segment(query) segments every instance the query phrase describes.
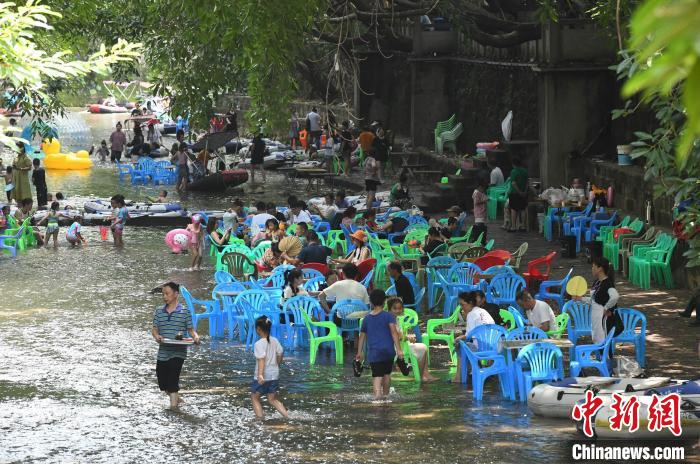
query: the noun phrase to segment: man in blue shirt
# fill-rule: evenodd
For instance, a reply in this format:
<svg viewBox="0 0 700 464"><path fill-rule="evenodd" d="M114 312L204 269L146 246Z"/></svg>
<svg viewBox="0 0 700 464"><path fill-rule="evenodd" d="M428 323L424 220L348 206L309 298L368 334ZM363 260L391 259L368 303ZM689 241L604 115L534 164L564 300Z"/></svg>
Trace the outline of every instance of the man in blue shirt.
<svg viewBox="0 0 700 464"><path fill-rule="evenodd" d="M306 235L307 245L303 248L298 256L298 261L305 264L310 263L314 263L327 264L327 258L332 255L332 250L328 247L320 245L318 236L316 232L312 230L309 230Z"/></svg>
<svg viewBox="0 0 700 464"><path fill-rule="evenodd" d="M391 313L384 310L386 296L383 290L375 289L370 293L371 312L363 320L358 343L358 352L356 356L356 361L362 361L364 357L364 348L366 340L368 348L367 359L370 364L373 380L373 387L375 400L389 395L394 357L403 358L403 353L400 346L395 316Z"/></svg>

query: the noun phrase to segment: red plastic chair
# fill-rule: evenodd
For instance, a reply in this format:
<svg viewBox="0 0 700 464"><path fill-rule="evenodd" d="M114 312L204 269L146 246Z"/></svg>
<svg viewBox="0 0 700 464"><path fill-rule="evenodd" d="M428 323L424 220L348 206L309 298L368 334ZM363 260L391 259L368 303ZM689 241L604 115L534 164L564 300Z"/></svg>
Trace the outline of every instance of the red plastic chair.
<svg viewBox="0 0 700 464"><path fill-rule="evenodd" d="M370 271L376 267L377 260L373 258L369 258L361 262L357 265L359 271L356 280L361 282L365 278Z"/></svg>
<svg viewBox="0 0 700 464"><path fill-rule="evenodd" d="M543 257L537 258L531 261L527 265L527 272L523 272L522 275L525 278L528 288L532 285L532 282L541 282L549 279L553 259L557 252L552 252Z"/></svg>
<svg viewBox="0 0 700 464"><path fill-rule="evenodd" d="M495 249L497 250L492 250L486 253L482 256L482 258L487 257L494 257L502 259L504 261L511 259L511 252L507 250L499 249ZM482 269L486 269L488 267L482 267Z"/></svg>
<svg viewBox="0 0 700 464"><path fill-rule="evenodd" d="M485 270L493 266L500 266L504 265L506 260L501 257L497 256L492 256L484 255L484 256L477 258L473 263L479 267L480 269Z"/></svg>
<svg viewBox="0 0 700 464"><path fill-rule="evenodd" d="M326 265L321 263L307 263L302 265L300 268L303 269L314 269L320 272L325 276L328 276L331 272L330 268Z"/></svg>

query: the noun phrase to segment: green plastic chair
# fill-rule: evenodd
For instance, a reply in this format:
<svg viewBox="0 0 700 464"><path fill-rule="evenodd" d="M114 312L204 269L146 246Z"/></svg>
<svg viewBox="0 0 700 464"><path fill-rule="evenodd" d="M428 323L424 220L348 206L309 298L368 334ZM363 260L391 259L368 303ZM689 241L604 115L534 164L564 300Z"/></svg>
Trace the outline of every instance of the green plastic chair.
<svg viewBox="0 0 700 464"><path fill-rule="evenodd" d="M630 280L637 285L644 289L649 289L651 286L651 277L653 276L656 283L665 285L668 288L673 288L673 281L670 266L670 261L675 247L677 243L677 239L665 234L659 237L659 246L652 248L642 246L638 248L638 254L630 258Z"/></svg>
<svg viewBox="0 0 700 464"><path fill-rule="evenodd" d="M470 226L467 230L465 234L462 236L451 237L448 241L449 244L453 244L467 242L470 240L473 227L474 226Z"/></svg>
<svg viewBox="0 0 700 464"><path fill-rule="evenodd" d="M491 251L494 245L495 241L494 239L490 239L486 244L484 247L486 250Z"/></svg>
<svg viewBox="0 0 700 464"><path fill-rule="evenodd" d="M514 317L508 310L504 309L499 309L499 315L502 320L505 324L508 324L506 328L509 332L517 328L517 325Z"/></svg>
<svg viewBox="0 0 700 464"><path fill-rule="evenodd" d="M492 186L487 189L487 194L488 198L487 203L487 219L494 220L497 218L499 205L500 206L504 205L507 199L510 188L510 177L502 185L498 186Z"/></svg>
<svg viewBox="0 0 700 464"><path fill-rule="evenodd" d="M431 259L435 257L444 255L447 251L448 247L446 243L442 243L444 244L439 245L434 249L433 249L432 253L427 253L428 258Z"/></svg>
<svg viewBox="0 0 700 464"><path fill-rule="evenodd" d="M637 234L643 229L643 221L636 219L626 227L634 231L633 233L625 234L619 234L619 235L616 241L611 233L609 236L609 240L607 243L603 243L603 255L613 266L614 270L619 270L620 266L619 259L619 247L623 238L632 236Z"/></svg>
<svg viewBox="0 0 700 464"><path fill-rule="evenodd" d="M17 244L17 248L20 250L24 250L31 246L35 246L37 243L33 228L30 223L32 218L27 217L18 228L16 225L17 223L13 217L14 228L9 228L5 229L4 235L12 236L17 234L22 226L24 227L24 231L22 235Z"/></svg>
<svg viewBox="0 0 700 464"><path fill-rule="evenodd" d="M550 338L554 338L558 339L562 337L562 336L566 331L570 316L568 313L562 313L555 317L555 323L557 324L557 328L546 332L546 333Z"/></svg>
<svg viewBox="0 0 700 464"><path fill-rule="evenodd" d="M454 331L450 331L450 333L438 333L436 330L443 325L454 325L457 323L461 307L458 305L450 317L446 318L442 318L430 319L426 321L426 332L422 336L422 340L428 348L426 356L428 356L427 362L428 366L430 362L430 343L433 341L441 340L447 344L450 352L450 356L454 359L455 350L454 349Z"/></svg>
<svg viewBox="0 0 700 464"><path fill-rule="evenodd" d="M322 343L329 342L334 343L336 364L343 364L343 342L342 338L338 333L338 329L334 322L330 321L313 321L305 311L301 311L309 337L310 357L310 364L315 364L318 349ZM314 332L314 328L320 328L327 329L328 333L324 336L316 336Z"/></svg>
<svg viewBox="0 0 700 464"><path fill-rule="evenodd" d="M448 255L454 259L459 260L464 252L473 246L471 243L465 242L461 242L450 245L447 251Z"/></svg>
<svg viewBox="0 0 700 464"><path fill-rule="evenodd" d="M599 233L595 240L605 243L611 241L612 237L611 238L614 229L619 228L628 227L631 221L631 217L626 215L618 225L602 226L599 229Z"/></svg>
<svg viewBox="0 0 700 464"><path fill-rule="evenodd" d="M409 334L415 326L419 324L419 319L417 313L413 310L409 308L404 308L404 315L397 318L397 326L403 335ZM405 337L400 344L404 355L404 359L411 363L414 379L419 382L421 381L421 377L419 365L417 358L413 354L410 349L410 343Z"/></svg>
<svg viewBox="0 0 700 464"><path fill-rule="evenodd" d="M228 245L219 250L216 251L216 261L215 270L217 271L224 270L224 266L222 262L222 257L227 253L234 252L244 254L250 258L252 253L251 249L244 245L237 244L233 245Z"/></svg>
<svg viewBox="0 0 700 464"><path fill-rule="evenodd" d="M225 270L240 282L247 282L250 277L257 278L257 268L254 262L250 259L248 255L243 253L234 251L225 253L222 257L221 261L224 268L220 270Z"/></svg>
<svg viewBox="0 0 700 464"><path fill-rule="evenodd" d="M343 230L329 230L327 237L327 245L333 252L336 257L338 256L338 252L337 248L339 244L343 252L341 252L343 256L347 255L347 244L343 234Z"/></svg>
<svg viewBox="0 0 700 464"><path fill-rule="evenodd" d="M468 249L460 256L459 261L464 261L467 259L475 259L480 257L487 253L486 247L477 246L473 246Z"/></svg>

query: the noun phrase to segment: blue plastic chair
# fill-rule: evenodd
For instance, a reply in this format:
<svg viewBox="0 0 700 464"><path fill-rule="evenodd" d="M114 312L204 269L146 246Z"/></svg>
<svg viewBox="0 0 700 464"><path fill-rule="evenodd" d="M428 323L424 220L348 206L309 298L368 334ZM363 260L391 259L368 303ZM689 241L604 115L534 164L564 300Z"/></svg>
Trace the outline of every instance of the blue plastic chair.
<svg viewBox="0 0 700 464"><path fill-rule="evenodd" d="M319 291L320 285L326 282L326 281L325 277L321 276L323 277L316 277L308 280L303 284L303 288L308 292L317 291Z"/></svg>
<svg viewBox="0 0 700 464"><path fill-rule="evenodd" d="M492 266L483 271L484 275L496 276L500 274L510 274L517 275L517 273L512 267L508 265L508 261L502 265L498 265Z"/></svg>
<svg viewBox="0 0 700 464"><path fill-rule="evenodd" d="M588 228L585 232L585 241L590 242L596 240L600 232L600 228L604 226L612 226L616 223L617 217L617 211L615 211L610 218L606 219L595 219L590 222Z"/></svg>
<svg viewBox="0 0 700 464"><path fill-rule="evenodd" d="M341 319L341 324L337 331L341 334L345 333L350 335L350 339L354 341L356 332L359 338L360 324L361 318L347 318L346 316L352 313L369 310L368 306L359 300L340 300L335 303L332 309L330 320L333 320L333 315L337 315Z"/></svg>
<svg viewBox="0 0 700 464"><path fill-rule="evenodd" d="M562 310L562 313L567 313L570 317L567 327L568 336L574 345L576 345L578 338L582 336L589 336L592 334L591 313L591 309L590 304L580 301L569 300L571 301L566 302Z"/></svg>
<svg viewBox="0 0 700 464"><path fill-rule="evenodd" d="M492 278L487 288L486 297L489 302L499 305L499 307L503 307L507 305L516 305L516 296L519 291L527 287L525 280L517 274L504 272L499 274Z"/></svg>
<svg viewBox="0 0 700 464"><path fill-rule="evenodd" d="M563 360L563 356L560 349L551 343L535 343L522 348L515 360L515 378L517 382L520 402L525 402L534 382L543 381L556 381L564 378Z"/></svg>
<svg viewBox="0 0 700 464"><path fill-rule="evenodd" d="M226 271L216 271L214 277L217 284L226 283L236 282L236 280L231 274Z"/></svg>
<svg viewBox="0 0 700 464"><path fill-rule="evenodd" d="M171 172L171 170L159 166L155 166L152 174L152 178L154 185L158 185L162 184L164 185L168 185L173 183Z"/></svg>
<svg viewBox="0 0 700 464"><path fill-rule="evenodd" d="M507 340L543 340L548 338L547 334L539 328L535 327L527 327L523 326L515 329L507 333Z"/></svg>
<svg viewBox="0 0 700 464"><path fill-rule="evenodd" d="M351 252L355 249L355 245L354 245L350 236L353 233L357 230L356 226L352 225L351 228L347 228L345 225L341 224L340 227L343 232L343 234L346 246L344 250L346 254Z"/></svg>
<svg viewBox="0 0 700 464"><path fill-rule="evenodd" d="M133 176L133 167L129 164L122 164L117 160L116 162L118 171L119 179L120 181L124 181L124 178L128 175L131 179Z"/></svg>
<svg viewBox="0 0 700 464"><path fill-rule="evenodd" d="M180 286L180 292L191 315L193 327L197 330L198 322L203 319L207 319L209 322L209 334L211 337L215 337L218 329L217 324L220 319L220 311L219 302L216 300L201 300L194 298L185 286ZM198 306L204 307L204 311L200 313L196 313L196 307Z"/></svg>
<svg viewBox="0 0 700 464"><path fill-rule="evenodd" d="M262 309L263 305L271 301L269 294L261 290L247 290L235 297L233 307L235 308L236 314L228 312L229 322L229 327L233 327L233 322L232 317L235 317L240 330L241 322L246 323L246 347L252 346L255 333L254 326L254 318L255 310ZM233 331L229 331L229 338L232 338Z"/></svg>
<svg viewBox="0 0 700 464"><path fill-rule="evenodd" d="M374 269L373 269L369 271L361 282L364 287L369 291L370 288L372 284L372 280L374 276Z"/></svg>
<svg viewBox="0 0 700 464"><path fill-rule="evenodd" d="M420 224L428 226L429 224L428 222L423 216L419 215L408 216L408 222L409 226L416 224Z"/></svg>
<svg viewBox="0 0 700 464"><path fill-rule="evenodd" d="M645 350L646 318L644 314L637 310L630 308L619 308L616 310L623 322L624 330L618 336L614 337L612 348L614 353L615 346L619 343L632 343L635 347L635 354L636 360L640 367L645 367Z"/></svg>
<svg viewBox="0 0 700 464"><path fill-rule="evenodd" d="M242 292L247 290L243 283L236 281L235 280L228 282L221 282L216 285L212 291L212 300L215 300L219 301L219 309L218 316L219 316L216 329L216 337L224 337L225 328L228 322L227 311L232 310L236 296L229 296L221 295L220 292ZM232 332L238 327L240 334L241 343L244 341L243 333L245 332L245 320L242 327L236 326L233 327L229 326L229 330Z"/></svg>
<svg viewBox="0 0 700 464"><path fill-rule="evenodd" d="M21 238L24 233L24 226L21 226L15 235L9 236L4 235L0 235L0 250L8 250L13 258L16 258L17 254L17 249Z"/></svg>
<svg viewBox="0 0 700 464"><path fill-rule="evenodd" d="M476 327L467 335L467 339L477 343L473 351L464 341L460 341L459 348L461 359L461 383L467 383L467 366L469 366L472 376L473 398L480 401L483 397L483 389L486 378L494 375L498 375L502 395L507 398L512 398L513 386L509 368L504 355L498 352L500 341L506 338L507 332L503 327L489 324ZM482 362L493 362L488 366L484 366Z"/></svg>
<svg viewBox="0 0 700 464"><path fill-rule="evenodd" d="M609 356L614 335L614 331L610 331L603 342L601 344L581 345L574 346L571 358L570 367L570 375L576 378L584 367L596 368L603 376L607 377L611 376L609 367L610 357Z"/></svg>
<svg viewBox="0 0 700 464"><path fill-rule="evenodd" d="M477 290L484 288L484 283L477 283L476 280L479 274L484 273L476 264L465 262L458 262L452 266L448 272L447 278L443 278L441 274L437 274L443 290L445 294L445 301L443 309L443 315L446 319L451 314L457 300L458 294L461 292Z"/></svg>
<svg viewBox="0 0 700 464"><path fill-rule="evenodd" d="M306 280L309 280L320 277L325 279L325 276L319 271L315 269L311 268L303 268L302 270L301 268L303 278Z"/></svg>
<svg viewBox="0 0 700 464"><path fill-rule="evenodd" d="M447 256L438 256L440 257L431 258L427 263L425 268L427 276L428 304L430 309L434 306L438 291L442 291L442 284L438 275L439 274L446 280L452 266L458 262L454 258Z"/></svg>
<svg viewBox="0 0 700 464"><path fill-rule="evenodd" d="M285 315L287 323L288 335L287 339L289 346L295 348L304 346L308 346L308 337L306 333L307 329L303 317L301 313L303 312L313 319L321 321L326 319L325 312L317 300L308 296L303 295L290 298L285 301L282 311Z"/></svg>
<svg viewBox="0 0 700 464"><path fill-rule="evenodd" d="M535 296L536 299L543 300L552 300L557 302L559 308L563 308L566 295L566 286L571 277L574 268L571 268L564 278L560 280L549 280L541 282L538 293ZM555 287L559 290L555 293L550 290Z"/></svg>
<svg viewBox="0 0 700 464"><path fill-rule="evenodd" d="M316 223L313 228L317 233L319 235L326 239L331 229L330 223L325 221L321 221L317 223Z"/></svg>
<svg viewBox="0 0 700 464"><path fill-rule="evenodd" d="M514 318L516 326L516 330L518 328L523 328L525 327L527 322L520 310L512 306L508 306L508 311ZM537 329L540 330L542 329Z"/></svg>

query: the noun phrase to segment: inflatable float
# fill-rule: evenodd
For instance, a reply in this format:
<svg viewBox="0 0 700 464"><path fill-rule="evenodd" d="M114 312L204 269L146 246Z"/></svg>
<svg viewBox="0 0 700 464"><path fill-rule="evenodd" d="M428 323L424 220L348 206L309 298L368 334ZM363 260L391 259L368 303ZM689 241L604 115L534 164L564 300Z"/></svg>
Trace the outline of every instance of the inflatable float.
<svg viewBox="0 0 700 464"><path fill-rule="evenodd" d="M93 161L89 158L89 154L86 150L81 150L76 153L60 153L61 145L58 139L54 138L50 140L44 140L40 147L45 154L44 164L47 169L70 170L79 170L90 169L93 165Z"/></svg>
<svg viewBox="0 0 700 464"><path fill-rule="evenodd" d="M173 229L168 232L165 237L165 242L168 247L173 251L171 252L178 254L187 249L188 249L191 242L192 237L189 231L185 229Z"/></svg>
<svg viewBox="0 0 700 464"><path fill-rule="evenodd" d="M668 385L680 385L681 384L666 377L632 378L594 377L572 377L550 383L536 385L530 392L527 399L528 408L536 415L551 418L570 418L573 406L580 400L584 399L588 389L594 389L599 396L609 396L613 393L618 393L643 391Z"/></svg>
<svg viewBox="0 0 700 464"><path fill-rule="evenodd" d="M125 113L129 112L129 108L122 106L111 106L100 104L92 104L88 106L88 112L95 114L120 113Z"/></svg>
<svg viewBox="0 0 700 464"><path fill-rule="evenodd" d="M688 438L700 437L700 379L660 388L653 388L646 391L642 394L635 395L639 400L639 428L634 432L630 432L624 425L620 431L610 429L610 419L616 415L612 407L613 401L611 397L603 397L603 405L594 416L592 424L595 437L603 439L659 439ZM673 393L680 394L680 424L682 431L680 437L676 437L669 428L663 428L658 431L649 431L648 427L649 421L649 407L652 402L652 395L655 394L661 397ZM582 423L577 421L577 428L582 434Z"/></svg>
<svg viewBox="0 0 700 464"><path fill-rule="evenodd" d="M137 212L152 212L157 213L174 212L178 212L183 210L182 206L178 203L147 203L127 202L126 207L130 213ZM92 213L111 212L112 210L111 202L107 199L96 199L84 203L83 205L85 212Z"/></svg>

